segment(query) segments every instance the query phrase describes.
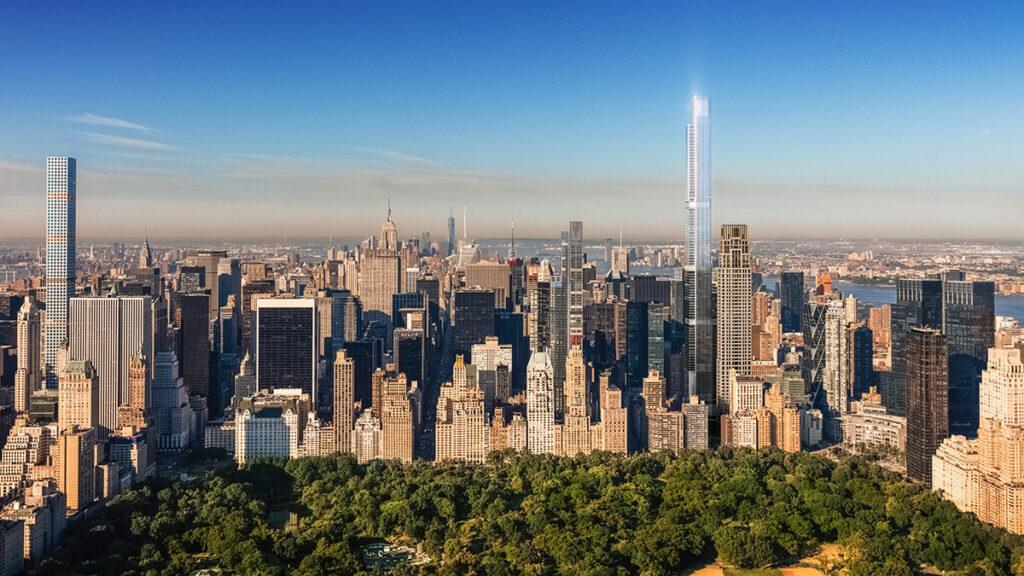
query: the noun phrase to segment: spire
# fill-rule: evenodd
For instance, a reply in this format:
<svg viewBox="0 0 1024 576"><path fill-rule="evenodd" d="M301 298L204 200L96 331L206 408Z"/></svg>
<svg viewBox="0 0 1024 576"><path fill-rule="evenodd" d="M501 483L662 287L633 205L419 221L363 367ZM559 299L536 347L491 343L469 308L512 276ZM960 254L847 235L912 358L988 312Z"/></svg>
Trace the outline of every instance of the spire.
<svg viewBox="0 0 1024 576"><path fill-rule="evenodd" d="M514 218L511 221L511 241L509 249L508 256L509 260L516 258L517 254L515 246L514 223Z"/></svg>
<svg viewBox="0 0 1024 576"><path fill-rule="evenodd" d="M392 221L391 216L391 198L389 193L388 200L388 204L387 217L386 221L390 222Z"/></svg>
<svg viewBox="0 0 1024 576"><path fill-rule="evenodd" d="M464 204L464 222L463 237L464 239L468 239L468 223L467 208Z"/></svg>

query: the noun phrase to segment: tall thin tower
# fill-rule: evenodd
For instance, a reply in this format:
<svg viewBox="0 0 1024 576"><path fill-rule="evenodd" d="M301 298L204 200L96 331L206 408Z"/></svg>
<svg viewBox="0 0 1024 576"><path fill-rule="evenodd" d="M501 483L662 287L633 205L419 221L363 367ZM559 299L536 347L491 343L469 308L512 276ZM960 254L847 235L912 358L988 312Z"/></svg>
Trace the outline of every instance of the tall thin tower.
<svg viewBox="0 0 1024 576"><path fill-rule="evenodd" d="M562 265L565 271L565 285L568 299L567 310L567 342L569 347L576 346L582 346L583 336L583 294L584 290L583 271L584 260L583 247L583 223L579 221L570 221L567 250L568 261Z"/></svg>
<svg viewBox="0 0 1024 576"><path fill-rule="evenodd" d="M452 211L447 221L448 231L448 246L447 253L450 257L454 253L456 242L456 232L455 234L456 223L453 211Z"/></svg>
<svg viewBox="0 0 1024 576"><path fill-rule="evenodd" d="M75 290L76 218L76 159L69 157L48 157L46 179L47 201L46 228L46 298L44 362L46 366L46 387L57 389L58 350L67 337L68 303Z"/></svg>
<svg viewBox="0 0 1024 576"><path fill-rule="evenodd" d="M708 97L694 95L691 101L691 121L686 128L687 150L687 259L685 269L685 360L689 393L698 395L703 401L713 401L715 392L714 323L712 312L711 204L710 159L710 119Z"/></svg>

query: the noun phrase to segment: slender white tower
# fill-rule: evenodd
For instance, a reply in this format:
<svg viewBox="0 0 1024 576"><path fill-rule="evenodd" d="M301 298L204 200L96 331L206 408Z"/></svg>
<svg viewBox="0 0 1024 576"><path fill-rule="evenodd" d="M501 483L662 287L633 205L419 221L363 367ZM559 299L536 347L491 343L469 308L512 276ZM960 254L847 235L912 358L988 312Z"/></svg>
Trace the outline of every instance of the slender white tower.
<svg viewBox="0 0 1024 576"><path fill-rule="evenodd" d="M685 359L689 393L709 402L715 399L715 367L714 323L712 316L711 202L710 161L710 118L708 97L694 95L691 101L691 121L686 128L687 150L687 259L685 269Z"/></svg>
<svg viewBox="0 0 1024 576"><path fill-rule="evenodd" d="M58 349L67 337L68 301L75 293L76 217L76 159L69 157L48 157L46 175L47 206L46 217L46 296L44 361L46 368L46 388L57 389Z"/></svg>

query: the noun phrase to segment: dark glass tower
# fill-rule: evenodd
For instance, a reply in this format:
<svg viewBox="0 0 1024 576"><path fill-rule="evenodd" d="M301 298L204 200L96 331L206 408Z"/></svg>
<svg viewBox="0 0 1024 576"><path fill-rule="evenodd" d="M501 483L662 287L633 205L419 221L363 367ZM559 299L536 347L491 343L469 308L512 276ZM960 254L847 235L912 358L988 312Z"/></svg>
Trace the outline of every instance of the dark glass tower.
<svg viewBox="0 0 1024 576"><path fill-rule="evenodd" d="M943 332L948 337L949 351L949 425L951 433L974 437L979 424L979 389L982 371L986 368L988 349L994 346L994 284L990 282L971 282L947 280L943 285Z"/></svg>
<svg viewBox="0 0 1024 576"><path fill-rule="evenodd" d="M783 332L802 332L801 316L806 302L806 294L804 288L804 272L782 272L780 278L781 318Z"/></svg>
<svg viewBox="0 0 1024 576"><path fill-rule="evenodd" d="M892 310L892 327L891 331L892 345L892 374L890 390L883 390L887 407L893 414L906 415L907 400L906 395L906 371L907 359L906 340L912 328L917 327L942 328L942 312L943 306L942 281L938 279L897 279L897 301Z"/></svg>
<svg viewBox="0 0 1024 576"><path fill-rule="evenodd" d="M932 457L938 447L948 435L948 340L939 330L928 328L911 328L905 336L907 397L907 431L906 450L907 474L910 478L931 485Z"/></svg>
<svg viewBox="0 0 1024 576"><path fill-rule="evenodd" d="M691 121L686 128L687 170L687 257L684 275L686 298L684 309L685 321L685 364L690 395L696 394L704 401L713 402L715 391L715 350L714 303L712 291L711 218L710 119L708 98L695 95L691 101Z"/></svg>
<svg viewBox="0 0 1024 576"><path fill-rule="evenodd" d="M471 349L473 344L484 343L486 336L493 336L495 295L493 290L483 289L460 289L455 292L453 322L454 354L463 356L467 363L471 362Z"/></svg>
<svg viewBox="0 0 1024 576"><path fill-rule="evenodd" d="M871 387L876 385L875 373L873 366L873 332L865 326L860 326L852 332L852 352L853 372L852 393L854 399L859 399L863 393L868 392Z"/></svg>
<svg viewBox="0 0 1024 576"><path fill-rule="evenodd" d="M257 300L255 355L257 390L284 388L300 389L316 402L318 343L317 317L314 299L265 299Z"/></svg>
<svg viewBox="0 0 1024 576"><path fill-rule="evenodd" d="M636 302L630 301L627 305L627 324L626 379L627 386L638 389L642 387L642 383L648 372L648 351L649 342L648 335L649 323L648 304L644 302Z"/></svg>

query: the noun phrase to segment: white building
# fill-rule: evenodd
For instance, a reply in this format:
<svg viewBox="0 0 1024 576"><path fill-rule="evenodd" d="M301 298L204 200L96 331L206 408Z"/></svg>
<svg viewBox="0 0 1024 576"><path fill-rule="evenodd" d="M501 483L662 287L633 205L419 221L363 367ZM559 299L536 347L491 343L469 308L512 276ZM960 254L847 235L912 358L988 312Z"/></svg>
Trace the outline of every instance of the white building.
<svg viewBox="0 0 1024 576"><path fill-rule="evenodd" d="M356 458L359 463L365 463L381 457L381 420L374 415L370 409L365 409L356 420L351 434L351 452Z"/></svg>
<svg viewBox="0 0 1024 576"><path fill-rule="evenodd" d="M954 503L960 511L978 513L979 483L980 476L979 467L980 461L976 440L970 440L963 436L955 435L944 440L932 457L932 489L941 493L944 498Z"/></svg>
<svg viewBox="0 0 1024 576"><path fill-rule="evenodd" d="M257 458L296 458L300 456L300 450L303 440L303 432L311 406L309 396L298 389L279 389L272 394L260 393L240 401L235 416L235 459L241 466Z"/></svg>
<svg viewBox="0 0 1024 576"><path fill-rule="evenodd" d="M527 368L527 449L534 454L549 454L555 452L555 396L553 370L549 354L545 351L533 352Z"/></svg>
<svg viewBox="0 0 1024 576"><path fill-rule="evenodd" d="M56 389L57 385L56 375L59 368L57 364L59 347L67 339L68 301L75 292L76 264L76 195L77 165L75 157L48 157L46 171L47 206L46 211L46 284L45 350L44 359L47 375L47 387Z"/></svg>

